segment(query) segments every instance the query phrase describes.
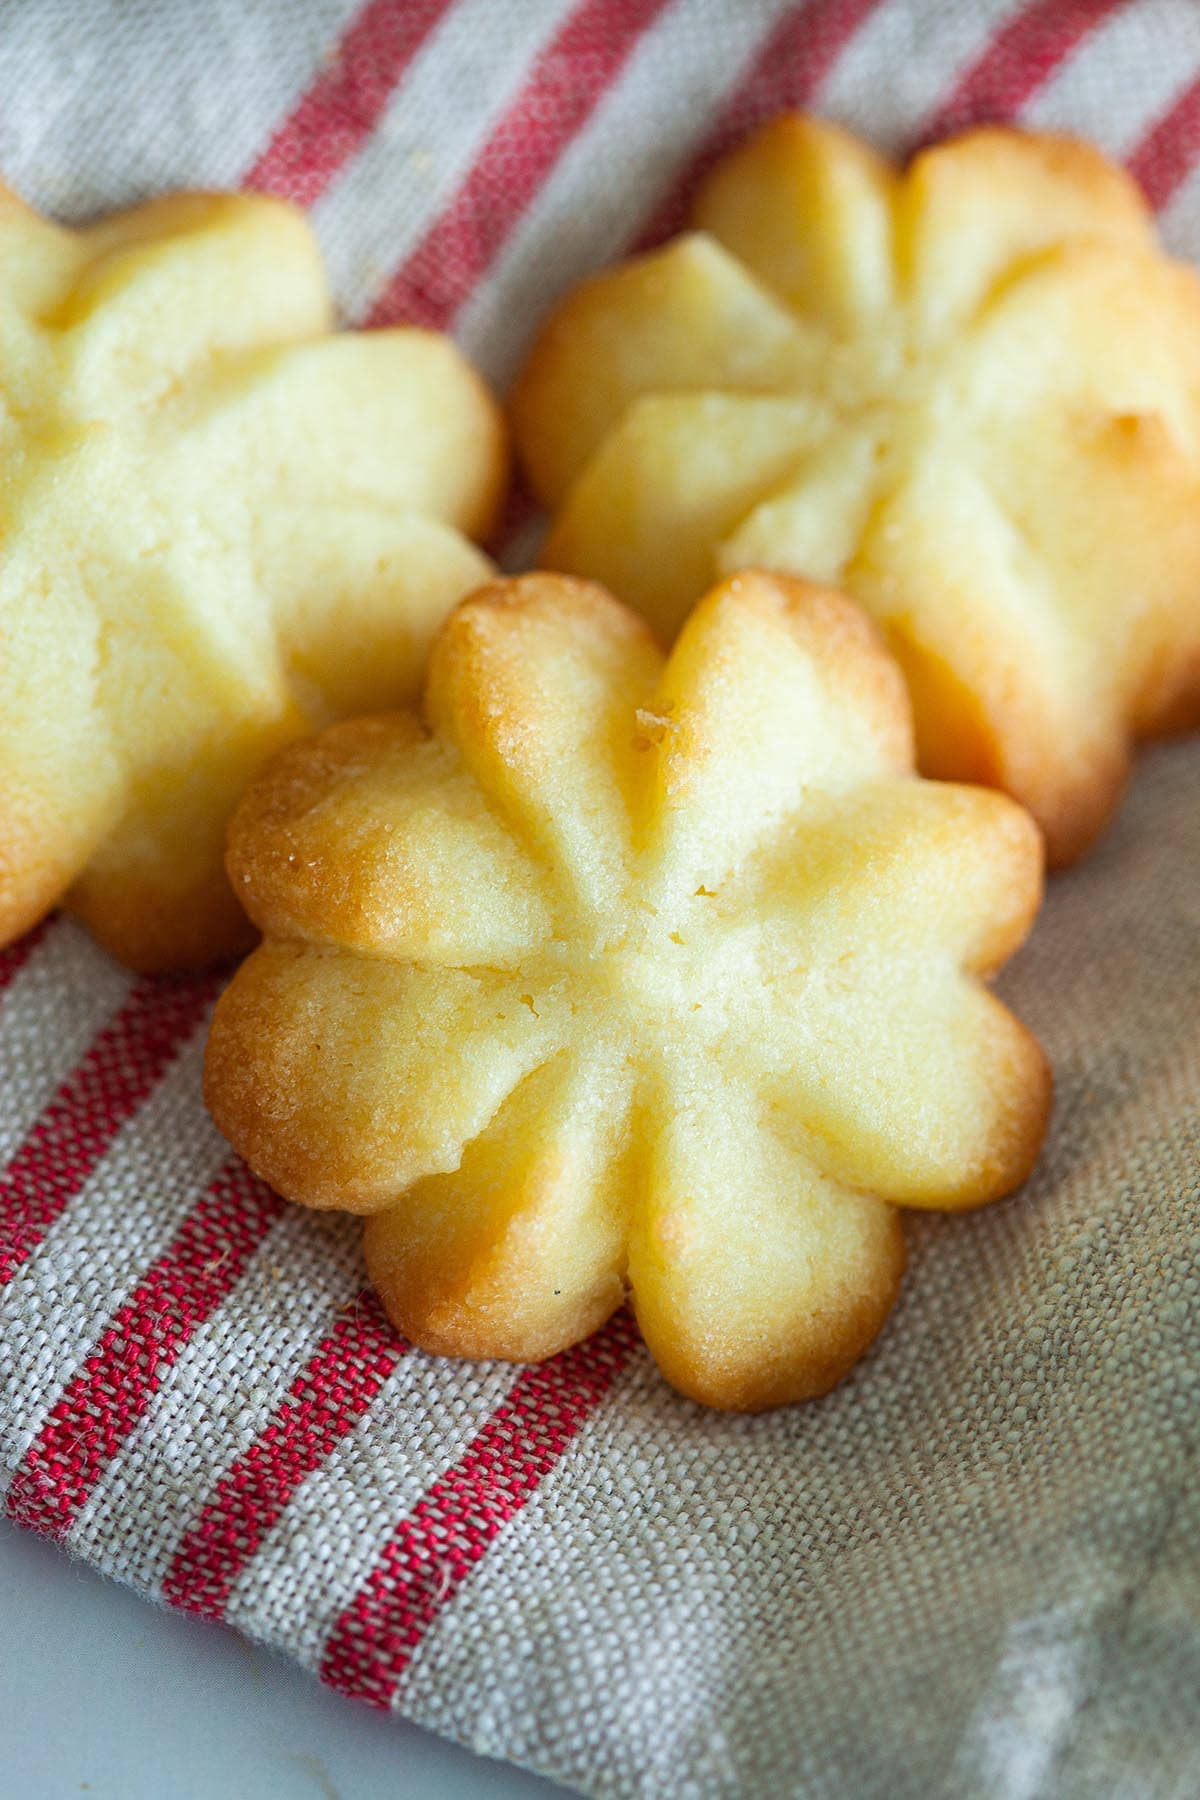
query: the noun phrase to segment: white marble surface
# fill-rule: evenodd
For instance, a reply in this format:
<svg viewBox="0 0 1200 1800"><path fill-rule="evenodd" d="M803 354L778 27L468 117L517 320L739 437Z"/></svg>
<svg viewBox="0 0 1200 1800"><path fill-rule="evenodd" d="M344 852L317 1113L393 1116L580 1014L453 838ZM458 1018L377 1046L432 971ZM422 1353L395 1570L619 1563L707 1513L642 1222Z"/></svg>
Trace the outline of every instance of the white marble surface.
<svg viewBox="0 0 1200 1800"><path fill-rule="evenodd" d="M1 1800L219 1800L553 1800L565 1791L508 1766L479 1759L422 1730L331 1694L302 1670L225 1630L168 1613L70 1561L54 1546L0 1521L0 1730L4 1745L0 1782Z"/></svg>

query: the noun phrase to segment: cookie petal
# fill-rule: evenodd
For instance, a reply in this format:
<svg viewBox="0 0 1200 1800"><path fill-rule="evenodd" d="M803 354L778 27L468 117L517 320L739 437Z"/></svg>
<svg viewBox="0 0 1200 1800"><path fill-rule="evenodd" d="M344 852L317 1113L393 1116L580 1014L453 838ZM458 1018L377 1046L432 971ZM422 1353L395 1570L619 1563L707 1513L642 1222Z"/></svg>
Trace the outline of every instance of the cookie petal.
<svg viewBox="0 0 1200 1800"><path fill-rule="evenodd" d="M165 411L158 425L164 436L164 476L172 482L193 479L243 497L253 519L280 505L328 504L331 493L348 503L422 512L470 534L481 534L491 526L507 472L500 414L483 385L449 339L417 329L324 336L311 343L272 350L214 371L210 379Z"/></svg>
<svg viewBox="0 0 1200 1800"><path fill-rule="evenodd" d="M1150 213L1134 179L1090 145L1069 137L984 126L919 153L905 174L897 201L897 256L903 294L910 304L916 337L929 343L966 320L1013 271L1054 246L1076 239L1099 241L1115 248L1148 249L1153 235Z"/></svg>
<svg viewBox="0 0 1200 1800"><path fill-rule="evenodd" d="M254 563L280 638L279 649L289 687L314 720L365 713L416 701L432 640L454 604L490 578L493 564L459 532L437 520L418 514L341 501L297 509L289 503L271 509L254 524Z"/></svg>
<svg viewBox="0 0 1200 1800"><path fill-rule="evenodd" d="M831 1179L898 1204L946 1209L980 1205L1009 1193L1027 1177L1040 1148L1049 1112L1051 1085L1047 1063L1035 1040L987 989L961 974L948 957L885 957L848 945L837 961L818 954L807 960L804 937L797 933L794 965L780 973L765 1007L772 1023L742 1040L733 1033L721 1057L730 1070L755 1069L765 1098Z"/></svg>
<svg viewBox="0 0 1200 1800"><path fill-rule="evenodd" d="M309 337L330 329L332 313L318 247L302 214L284 203L261 196L210 193L171 195L103 220L76 237L80 259L71 281L41 322L60 333L65 401L81 415L114 419L163 401L201 366L263 346Z"/></svg>
<svg viewBox="0 0 1200 1800"><path fill-rule="evenodd" d="M1010 517L972 463L969 446L957 443L929 453L876 511L847 581L879 619L909 682L921 770L939 778L999 785L1028 807L1045 833L1050 864L1062 864L1080 853L1108 820L1127 773L1128 747L1117 694L1060 604L1055 569L1016 518Z"/></svg>
<svg viewBox="0 0 1200 1800"><path fill-rule="evenodd" d="M749 392L801 385L820 368L820 349L789 312L713 239L699 235L679 238L666 249L596 276L576 289L546 323L512 396L518 442L535 491L548 506L558 504L609 432L618 426L629 407L644 395L722 389Z"/></svg>
<svg viewBox="0 0 1200 1800"><path fill-rule="evenodd" d="M278 709L214 715L212 728L176 759L162 756L142 768L126 766L121 785L121 808L64 899L68 908L84 921L112 956L143 972L156 973L204 967L212 963L214 945L226 946L230 953L250 948L255 935L222 869L226 824L238 798L272 752L305 729L305 721L284 699Z"/></svg>
<svg viewBox="0 0 1200 1800"><path fill-rule="evenodd" d="M1029 813L995 790L915 780L886 780L811 806L751 869L748 881L731 883L719 896L724 915L758 931L763 941L756 961L765 974L796 956L837 961L849 944L881 954L922 950L934 954L950 952L961 965L984 975L999 967L1023 942L1041 901L1043 849L1040 834Z"/></svg>
<svg viewBox="0 0 1200 1800"><path fill-rule="evenodd" d="M425 709L433 729L457 750L490 802L534 856L553 869L562 906L582 912L576 927L584 934L609 933L628 878L634 784L638 770L632 727L636 710L648 697L661 667L661 655L645 627L598 587L536 574L485 588L455 611L435 643L430 663Z"/></svg>
<svg viewBox="0 0 1200 1800"><path fill-rule="evenodd" d="M564 1040L567 1001L543 983L535 1010L519 976L420 967L283 942L267 942L245 962L215 1009L206 1058L205 1095L216 1122L261 1176L286 1197L311 1206L370 1212L391 1204L417 1180L458 1167L464 1145L478 1136L520 1080L557 1052Z"/></svg>
<svg viewBox="0 0 1200 1800"><path fill-rule="evenodd" d="M716 570L726 575L748 567L769 567L798 573L813 581L840 587L866 532L883 483L887 453L886 430L880 421L868 420L828 431L817 446L803 456L781 488L759 499L715 549Z"/></svg>
<svg viewBox="0 0 1200 1800"><path fill-rule="evenodd" d="M894 1210L871 1198L839 1189L822 1177L807 1156L765 1131L752 1095L735 1082L708 1079L696 1068L667 1070L655 1099L646 1188L638 1200L630 1243L629 1276L637 1319L652 1354L671 1383L693 1398L717 1407L754 1410L824 1393L841 1379L879 1331L894 1301L905 1261L901 1228Z"/></svg>
<svg viewBox="0 0 1200 1800"><path fill-rule="evenodd" d="M659 723L648 748L647 894L656 905L676 910L701 885L719 891L752 854L820 796L912 766L909 709L900 676L863 611L843 596L788 577L747 570L714 589L694 612L679 638L648 716Z"/></svg>
<svg viewBox="0 0 1200 1800"><path fill-rule="evenodd" d="M955 356L955 376L981 426L973 459L994 496L1053 573L1056 599L1120 707L1139 732L1153 732L1198 685L1200 614L1193 599L1200 584L1200 282L1193 272L1155 258L1103 256L1094 246L1075 246L1036 266L987 311Z"/></svg>
<svg viewBox="0 0 1200 1800"><path fill-rule="evenodd" d="M621 1303L633 1155L628 1125L632 1076L620 1047L594 1042L580 1051L568 1051L525 1078L480 1136L468 1145L458 1170L417 1183L399 1204L372 1216L364 1235L368 1272L396 1324L414 1343L441 1354L537 1361L592 1333Z"/></svg>
<svg viewBox="0 0 1200 1800"><path fill-rule="evenodd" d="M646 398L630 408L577 479L541 550L540 559L545 567L590 574L644 612L663 638L668 641L717 572L718 549L762 499L782 487L828 432L829 420L823 404L817 399L736 396L710 393Z"/></svg>
<svg viewBox="0 0 1200 1800"><path fill-rule="evenodd" d="M414 717L395 714L348 721L292 748L275 762L243 800L231 824L228 868L233 889L263 932L396 958L453 966L511 966L543 944L552 929L536 869L488 808L475 781L446 747L429 740Z"/></svg>
<svg viewBox="0 0 1200 1800"><path fill-rule="evenodd" d="M124 771L97 694L102 634L80 573L69 554L51 552L49 563L24 544L7 545L0 573L0 616L7 624L1 635L4 683L0 720L0 943L8 943L37 921L77 875L121 809ZM43 678L46 667L54 670L52 682Z"/></svg>
<svg viewBox="0 0 1200 1800"><path fill-rule="evenodd" d="M770 122L718 166L701 191L693 215L696 225L714 235L772 291L779 294L803 317L839 338L870 328L894 302L893 211L897 181L889 165L858 140L824 121L793 113Z"/></svg>
<svg viewBox="0 0 1200 1800"><path fill-rule="evenodd" d="M1122 251L1092 243L1073 243L1040 257L1011 276L972 321L951 354L947 374L980 432L980 448L1007 460L1023 451L1035 461L1042 432L1069 429L1071 422L1123 416L1156 418L1193 464L1200 449L1200 278L1194 270L1148 252Z"/></svg>

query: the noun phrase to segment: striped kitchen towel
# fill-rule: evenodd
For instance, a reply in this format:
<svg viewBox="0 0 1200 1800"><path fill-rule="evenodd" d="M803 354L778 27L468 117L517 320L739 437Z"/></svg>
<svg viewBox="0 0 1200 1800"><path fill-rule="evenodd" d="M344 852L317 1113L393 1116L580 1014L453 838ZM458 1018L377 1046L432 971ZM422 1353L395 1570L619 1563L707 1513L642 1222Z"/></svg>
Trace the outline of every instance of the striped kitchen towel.
<svg viewBox="0 0 1200 1800"><path fill-rule="evenodd" d="M1200 1791L1200 1491L1194 1472L1200 1379L1200 745L1148 755L1118 827L1087 865L1055 883L1044 919L1005 988L1054 1057L1059 1107L1042 1169L1021 1198L967 1219L913 1221L911 1273L892 1324L850 1382L823 1403L755 1419L708 1415L663 1387L622 1315L592 1340L536 1369L438 1363L401 1342L364 1289L355 1222L287 1209L231 1156L202 1111L198 1071L215 982L128 978L67 921L54 921L0 958L0 1477L9 1513L146 1594L287 1649L337 1688L601 1796L1004 1797L1191 1797ZM1200 8L1191 0L239 0L25 0L0 16L0 170L33 204L70 220L170 187L243 185L289 196L311 212L347 320L447 328L501 385L551 299L593 266L672 228L700 168L747 125L787 105L813 106L894 151L978 118L1082 130L1137 173L1176 252L1200 257Z"/></svg>

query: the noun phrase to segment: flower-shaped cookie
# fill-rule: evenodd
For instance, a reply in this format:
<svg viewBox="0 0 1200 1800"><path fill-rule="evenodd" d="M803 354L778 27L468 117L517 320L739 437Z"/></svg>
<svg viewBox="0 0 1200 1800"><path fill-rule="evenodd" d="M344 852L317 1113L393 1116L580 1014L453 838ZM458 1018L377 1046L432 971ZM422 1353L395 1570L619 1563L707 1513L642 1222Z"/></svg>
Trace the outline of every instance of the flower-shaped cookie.
<svg viewBox="0 0 1200 1800"><path fill-rule="evenodd" d="M247 780L267 753L318 723L412 697L431 635L454 601L485 578L491 566L462 535L487 525L504 481L503 437L493 402L448 342L417 330L330 336L330 304L317 246L299 214L266 198L199 193L161 199L77 232L58 228L0 189L0 440L4 553L0 586L0 942L12 939L62 898L120 958L147 969L201 964L249 939L221 867L226 822Z"/></svg>
<svg viewBox="0 0 1200 1800"><path fill-rule="evenodd" d="M717 573L763 564L844 586L879 620L910 681L921 766L927 773L1004 787L1034 811L1056 864L1082 854L1117 806L1132 739L1196 723L1200 715L1200 281L1158 251L1146 205L1131 180L1090 147L1069 139L981 129L919 154L903 175L840 130L794 115L769 124L715 170L694 208L695 232L586 284L567 299L543 331L515 396L518 437L539 495L558 511L543 562L605 581L668 630Z"/></svg>
<svg viewBox="0 0 1200 1800"><path fill-rule="evenodd" d="M265 1178L293 1200L367 1214L367 1266L390 1314L411 1340L438 1353L535 1360L587 1335L630 1295L644 1336L670 1381L712 1404L752 1409L822 1392L839 1379L883 1325L903 1270L903 1238L894 1205L959 1208L1005 1194L1028 1173L1044 1131L1050 1084L1040 1048L978 979L1008 956L1026 931L1040 892L1040 838L1028 815L1001 794L916 779L902 678L853 602L788 578L745 572L704 599L666 662L643 624L596 586L536 575L487 587L453 612L433 646L423 726L406 714L348 722L281 754L246 795L232 825L229 873L265 937L218 1004L207 1054L206 1095L219 1127Z"/></svg>

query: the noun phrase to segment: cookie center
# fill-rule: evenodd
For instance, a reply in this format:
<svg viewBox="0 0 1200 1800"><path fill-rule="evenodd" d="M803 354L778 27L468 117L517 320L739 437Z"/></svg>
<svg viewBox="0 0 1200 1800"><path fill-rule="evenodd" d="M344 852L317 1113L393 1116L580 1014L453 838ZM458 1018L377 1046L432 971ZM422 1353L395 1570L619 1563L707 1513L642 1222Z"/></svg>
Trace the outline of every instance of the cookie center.
<svg viewBox="0 0 1200 1800"><path fill-rule="evenodd" d="M667 920L648 918L644 927L640 922L619 938L596 949L589 958L586 980L637 1032L666 1030L669 1021L682 1025L690 1035L718 1027L745 973L736 954L737 945L726 942L724 934L705 928L708 922L698 919L690 930L686 919L675 930Z"/></svg>

